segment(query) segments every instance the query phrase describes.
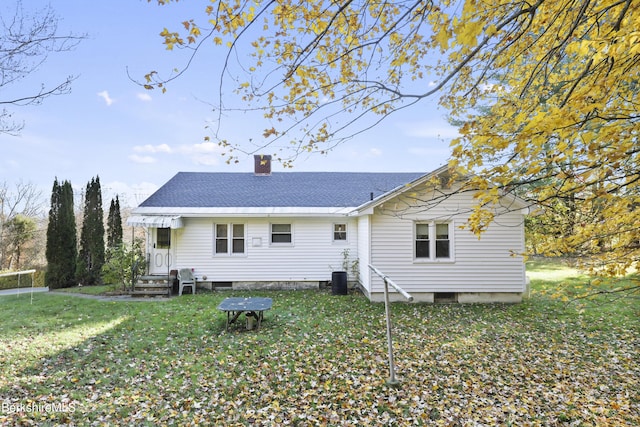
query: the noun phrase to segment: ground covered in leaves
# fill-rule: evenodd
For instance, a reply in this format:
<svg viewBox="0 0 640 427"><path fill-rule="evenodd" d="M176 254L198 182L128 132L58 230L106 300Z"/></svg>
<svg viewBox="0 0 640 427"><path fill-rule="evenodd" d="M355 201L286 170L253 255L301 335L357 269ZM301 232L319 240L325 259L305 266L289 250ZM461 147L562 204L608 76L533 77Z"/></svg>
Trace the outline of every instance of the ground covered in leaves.
<svg viewBox="0 0 640 427"><path fill-rule="evenodd" d="M0 425L259 425L330 426L395 425L399 426L594 425L640 425L640 309L637 299L629 298L604 304L589 302L577 307L534 290L530 298L518 305L440 305L394 304L392 309L395 357L400 387L386 385L389 373L383 304L371 304L361 295L333 296L323 291L253 293L275 300L260 331L225 330L225 316L215 309L228 292L184 296L163 302L107 302L47 294L34 294L32 305L28 297L0 297Z"/></svg>

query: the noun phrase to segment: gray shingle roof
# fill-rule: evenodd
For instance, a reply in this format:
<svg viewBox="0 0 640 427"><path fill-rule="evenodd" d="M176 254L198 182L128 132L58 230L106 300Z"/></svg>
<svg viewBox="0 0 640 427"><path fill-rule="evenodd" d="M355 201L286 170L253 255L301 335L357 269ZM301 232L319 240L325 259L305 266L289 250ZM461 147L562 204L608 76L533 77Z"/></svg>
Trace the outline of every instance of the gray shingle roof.
<svg viewBox="0 0 640 427"><path fill-rule="evenodd" d="M252 173L230 173L180 172L143 202L139 207L195 207L199 208L218 207L357 207L371 200L372 192L374 198L426 175L423 173L360 173L326 172L290 172L274 173L268 176L257 176Z"/></svg>

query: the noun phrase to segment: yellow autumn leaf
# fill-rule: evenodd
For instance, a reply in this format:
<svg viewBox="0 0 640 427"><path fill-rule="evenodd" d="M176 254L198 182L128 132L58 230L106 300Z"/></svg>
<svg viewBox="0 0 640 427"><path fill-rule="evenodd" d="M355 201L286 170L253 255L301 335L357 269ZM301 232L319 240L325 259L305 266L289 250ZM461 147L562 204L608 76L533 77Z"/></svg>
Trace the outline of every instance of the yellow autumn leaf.
<svg viewBox="0 0 640 427"><path fill-rule="evenodd" d="M298 3L223 2L207 2L203 16L210 25L214 47L253 46L251 55L238 55L237 81L261 82L250 92L244 82L235 93L242 104L264 112L266 118L281 126L298 125L302 141L290 145L292 159L302 150L327 151L318 141L343 142L369 128L370 123L389 123L379 119L435 100L460 128L460 137L451 145L452 165L467 172L485 175L476 183L483 193L474 199L478 203L495 203L496 194L488 190L493 186L544 207L544 221L527 220L527 234L547 253L581 254L588 268L599 268L605 274L618 274L640 266L637 231L640 180L636 179L638 164L637 77L640 71L636 57L640 52L637 3L625 1L590 4L583 11L568 0L544 2L536 6L486 0L370 3L365 5L324 0ZM181 19L187 42L193 46L200 33L194 19ZM164 28L160 34L168 50L184 43L180 35ZM484 230L493 218L479 211L471 218L474 230ZM317 123L336 123L332 132ZM246 152L246 146L229 144ZM223 105L239 104L221 99Z"/></svg>

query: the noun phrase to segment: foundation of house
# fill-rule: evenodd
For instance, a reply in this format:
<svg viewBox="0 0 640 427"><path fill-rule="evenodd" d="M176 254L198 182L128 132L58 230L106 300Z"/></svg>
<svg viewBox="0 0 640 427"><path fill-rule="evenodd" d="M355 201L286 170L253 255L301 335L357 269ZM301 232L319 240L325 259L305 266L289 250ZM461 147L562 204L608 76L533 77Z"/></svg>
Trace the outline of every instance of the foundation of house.
<svg viewBox="0 0 640 427"><path fill-rule="evenodd" d="M249 281L237 281L235 282L198 282L198 287L200 287L211 290L221 290L225 289L236 290L315 290L320 288L321 283L317 281L268 281L263 282Z"/></svg>
<svg viewBox="0 0 640 427"><path fill-rule="evenodd" d="M426 292L416 293L412 292L413 303L459 303L463 304L474 303L522 303L523 293L497 292ZM384 302L384 292L371 293L363 292L371 302ZM398 292L389 292L389 300L392 302L407 302Z"/></svg>

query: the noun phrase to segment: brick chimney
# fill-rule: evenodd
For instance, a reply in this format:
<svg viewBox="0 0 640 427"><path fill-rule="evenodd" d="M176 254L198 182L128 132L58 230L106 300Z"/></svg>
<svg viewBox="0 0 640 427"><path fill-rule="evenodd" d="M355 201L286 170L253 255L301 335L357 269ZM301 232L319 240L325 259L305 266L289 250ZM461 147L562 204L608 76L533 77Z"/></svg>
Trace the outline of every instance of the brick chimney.
<svg viewBox="0 0 640 427"><path fill-rule="evenodd" d="M267 176L271 175L271 163L272 155L254 155L254 174L257 176Z"/></svg>

